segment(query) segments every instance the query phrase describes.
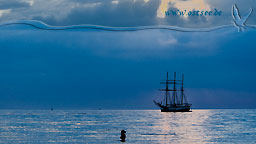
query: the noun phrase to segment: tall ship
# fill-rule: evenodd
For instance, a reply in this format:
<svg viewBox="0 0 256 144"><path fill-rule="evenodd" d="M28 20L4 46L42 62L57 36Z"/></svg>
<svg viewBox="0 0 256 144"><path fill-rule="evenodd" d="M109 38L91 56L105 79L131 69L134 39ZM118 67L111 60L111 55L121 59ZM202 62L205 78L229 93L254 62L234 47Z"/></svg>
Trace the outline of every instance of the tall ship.
<svg viewBox="0 0 256 144"><path fill-rule="evenodd" d="M169 80L168 77L168 71L167 73L167 77L165 81L159 83L165 85L165 89L158 89L161 91L165 92L165 94L163 98L160 102L153 101L161 110L161 112L191 112L191 104L189 104L185 96L184 91L183 83L184 81L184 73L182 76L182 80L176 80L176 72L174 72L174 78L173 80ZM169 94L172 93L172 95Z"/></svg>

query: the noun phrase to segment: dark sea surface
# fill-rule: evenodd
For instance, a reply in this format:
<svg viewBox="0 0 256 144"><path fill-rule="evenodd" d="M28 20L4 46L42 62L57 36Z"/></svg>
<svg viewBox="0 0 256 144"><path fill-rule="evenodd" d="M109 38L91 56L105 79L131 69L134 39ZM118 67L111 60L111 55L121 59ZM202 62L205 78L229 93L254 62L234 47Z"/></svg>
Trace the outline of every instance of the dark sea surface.
<svg viewBox="0 0 256 144"><path fill-rule="evenodd" d="M70 144L75 143L89 143L102 144L123 143L119 141L120 133L122 129L126 130L127 139L125 143L139 143L137 144L150 143L164 144L171 143L250 143L256 143L256 109L215 109L211 110L193 110L193 112L183 113L162 113L158 110L56 110L52 111L48 110L0 110L0 143L8 144L9 143L30 143L34 144L61 143L66 143Z"/></svg>

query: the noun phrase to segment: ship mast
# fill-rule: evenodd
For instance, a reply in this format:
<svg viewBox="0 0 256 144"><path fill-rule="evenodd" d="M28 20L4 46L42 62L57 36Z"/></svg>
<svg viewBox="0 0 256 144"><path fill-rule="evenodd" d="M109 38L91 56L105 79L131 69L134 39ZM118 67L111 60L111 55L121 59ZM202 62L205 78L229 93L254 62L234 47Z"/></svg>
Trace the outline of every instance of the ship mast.
<svg viewBox="0 0 256 144"><path fill-rule="evenodd" d="M184 79L184 74L182 74L182 81L181 94L181 105L183 105L183 101L184 93L184 89L183 85Z"/></svg>
<svg viewBox="0 0 256 144"><path fill-rule="evenodd" d="M167 75L166 86L166 107L168 103L168 73L167 71Z"/></svg>
<svg viewBox="0 0 256 144"><path fill-rule="evenodd" d="M174 72L174 76L173 85L173 104L176 105L175 99L176 95L176 81L175 83L176 79L176 72Z"/></svg>
<svg viewBox="0 0 256 144"><path fill-rule="evenodd" d="M183 94L184 89L183 87L184 75L182 75L182 80L176 80L176 72L174 72L174 78L173 80L169 80L168 77L168 73L167 71L166 79L167 80L159 83L161 84L165 84L166 87L163 89L158 89L161 91L165 91L165 100L163 100L163 104L164 102L167 107L169 102L170 106L171 105L183 104L184 102L183 103L184 99L186 102L186 99L184 93ZM177 91L181 91L181 97L180 97L177 95ZM173 84L173 89L169 89L169 84ZM172 91L173 93L172 97L169 96L169 91ZM178 90L176 84L181 85L181 89L179 88Z"/></svg>

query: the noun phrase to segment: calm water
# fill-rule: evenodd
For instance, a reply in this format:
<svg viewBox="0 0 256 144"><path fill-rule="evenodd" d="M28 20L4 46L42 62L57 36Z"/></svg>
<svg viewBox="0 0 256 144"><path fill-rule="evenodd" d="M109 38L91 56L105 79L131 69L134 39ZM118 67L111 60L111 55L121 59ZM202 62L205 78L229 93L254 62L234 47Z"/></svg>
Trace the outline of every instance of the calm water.
<svg viewBox="0 0 256 144"><path fill-rule="evenodd" d="M120 134L120 130L124 129L127 130L127 139L126 143L136 143L140 144L145 143L158 143L162 144L171 143L256 143L256 110L193 110L193 112L185 113L162 113L158 110L71 110L56 110L52 111L42 110L31 111L27 110L0 110L0 143L74 143L105 143L109 144L114 143L121 143L119 140Z"/></svg>

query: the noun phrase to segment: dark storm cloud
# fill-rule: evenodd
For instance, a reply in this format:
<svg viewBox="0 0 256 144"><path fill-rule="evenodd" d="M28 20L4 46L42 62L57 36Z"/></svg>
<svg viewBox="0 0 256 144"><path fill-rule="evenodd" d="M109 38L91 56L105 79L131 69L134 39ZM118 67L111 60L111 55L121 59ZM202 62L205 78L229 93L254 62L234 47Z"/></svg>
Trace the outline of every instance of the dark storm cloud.
<svg viewBox="0 0 256 144"><path fill-rule="evenodd" d="M231 1L226 2L222 5L218 0L213 2L211 1L208 2L212 10L216 9L222 12L221 16L210 17L204 16L192 16L185 18L182 16L175 16L171 15L164 18L157 17L157 12L161 2L160 0L152 0L148 2L145 2L141 0L133 1L129 0L119 1L116 3L112 3L112 1L89 1L75 0L71 2L79 4L72 8L68 14L65 17L57 19L55 15L51 15L44 17L39 15L33 17L33 19L40 20L52 25L67 25L86 24L90 24L110 26L125 26L160 25L168 25L184 27L190 28L196 28L218 26L223 25L232 24L232 17L231 8L234 3ZM239 7L241 4L241 14L245 13L250 8L252 3L255 3L255 1L251 1L247 4L245 4L240 1L236 2ZM169 4L169 9L178 10L175 6L175 3L171 2ZM254 23L256 20L256 18L252 15L248 21L248 23ZM83 5L87 3L87 6ZM251 7L254 8L254 6Z"/></svg>
<svg viewBox="0 0 256 144"><path fill-rule="evenodd" d="M60 20L55 19L53 16L45 17L37 16L32 19L41 20L49 24L54 25L63 25L86 24L103 25L108 26L128 26L151 25L157 25L156 18L156 12L158 8L160 1L156 0L145 3L144 1L136 1L134 2L129 0L118 1L118 3L113 5L112 1L103 1L99 3L95 2L94 3L90 3L82 1L71 10L67 15L67 16ZM83 5L87 3L89 5ZM77 0L74 2L78 2Z"/></svg>
<svg viewBox="0 0 256 144"><path fill-rule="evenodd" d="M160 25L169 25L190 28L201 28L232 24L232 16L231 9L233 4L237 4L241 14L242 15L246 14L250 8L256 9L256 0L251 0L245 3L241 0L234 1L230 0L225 1L217 0L212 1L208 0L204 2L212 10L216 9L222 12L221 16L193 16L185 18L182 16L175 16L159 17L158 13L162 0L152 0L148 1L140 0L133 1L133 0L106 1L102 0L65 0L53 1L35 0L32 4L27 1L21 1L13 0L11 1L1 1L0 6L4 9L11 9L11 11L3 13L0 20L1 22L6 21L24 19L40 20L50 25L55 25L57 26L70 25L89 24L111 26L137 26ZM247 23L253 24L256 23L255 11L249 18ZM173 2L169 2L169 9L178 10L176 6L175 1ZM19 7L26 7L26 9L13 9Z"/></svg>
<svg viewBox="0 0 256 144"><path fill-rule="evenodd" d="M0 0L0 10L3 9L1 10L8 9L23 8L31 7L29 6L31 5L27 2L19 0Z"/></svg>
<svg viewBox="0 0 256 144"><path fill-rule="evenodd" d="M93 1L95 2L88 1L74 0L73 2L79 4L74 7L71 10L64 18L60 19L56 19L54 15L50 15L45 17L40 16L36 16L31 19L39 20L51 25L70 25L85 24L89 24L109 26L118 26L122 27L137 26L160 25L168 25L184 27L201 27L202 25L211 26L211 21L207 20L205 16L195 17L188 17L187 19L182 16L177 15L175 16L171 15L164 18L160 18L157 16L157 12L160 5L161 0L153 0L146 2L142 0L133 1L129 0L117 1L119 2L115 4L110 1ZM171 1L169 4L169 9L178 10L175 6Z"/></svg>

